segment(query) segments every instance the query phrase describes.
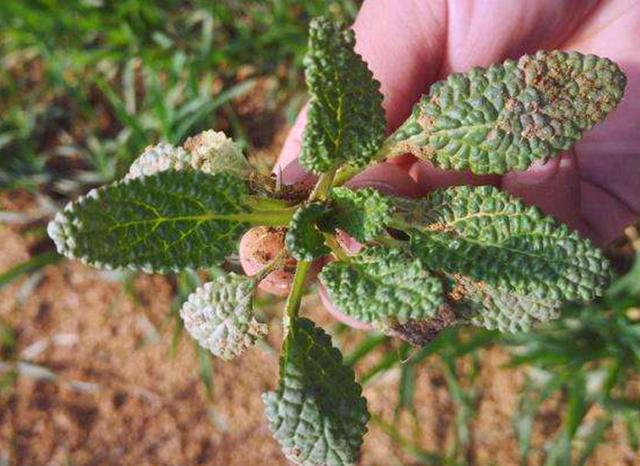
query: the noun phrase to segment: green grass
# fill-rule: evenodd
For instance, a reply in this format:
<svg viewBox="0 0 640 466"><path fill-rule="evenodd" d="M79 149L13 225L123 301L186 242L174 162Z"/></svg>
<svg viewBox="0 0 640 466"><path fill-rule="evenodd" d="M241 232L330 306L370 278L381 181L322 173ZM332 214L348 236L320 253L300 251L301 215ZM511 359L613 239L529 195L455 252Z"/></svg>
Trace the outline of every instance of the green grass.
<svg viewBox="0 0 640 466"><path fill-rule="evenodd" d="M34 190L43 189L67 196L116 177L144 147L161 139L176 143L192 132L211 127L227 129L234 136L245 135L250 146L253 141L251 132L232 123L235 111L232 100L252 90L252 78L265 77L277 78L279 91L268 97L267 107L282 109L302 91L301 61L306 45L307 23L311 17L330 10L335 16L351 18L357 9L354 1L290 0L254 2L232 1L178 1L122 0L115 2L98 0L46 1L6 0L0 4L0 100L0 188L25 187Z"/></svg>

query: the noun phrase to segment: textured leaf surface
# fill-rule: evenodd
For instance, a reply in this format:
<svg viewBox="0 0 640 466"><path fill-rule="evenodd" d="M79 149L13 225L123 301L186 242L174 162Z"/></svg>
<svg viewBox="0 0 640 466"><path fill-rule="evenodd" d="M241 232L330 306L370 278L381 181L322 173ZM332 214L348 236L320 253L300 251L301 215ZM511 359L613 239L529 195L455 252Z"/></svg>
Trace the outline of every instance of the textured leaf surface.
<svg viewBox="0 0 640 466"><path fill-rule="evenodd" d="M418 260L409 258L401 250L372 247L364 250L348 262L334 262L324 267L320 275L320 280L327 290L332 302L341 310L356 319L371 323L379 323L384 327L397 322L403 323L410 319L418 320L434 317L445 298L441 281L430 273Z"/></svg>
<svg viewBox="0 0 640 466"><path fill-rule="evenodd" d="M502 332L517 332L530 330L533 324L540 322L545 322L558 318L561 304L559 300L544 299L503 290L472 280L467 277L456 276L455 280L456 286L452 294L454 298L453 304L457 315L473 325L486 328L492 330L496 329Z"/></svg>
<svg viewBox="0 0 640 466"><path fill-rule="evenodd" d="M238 221L238 214L246 210L243 201L247 193L246 184L228 173L211 175L198 172L169 170L150 176L122 181L112 185L93 190L65 207L48 226L48 234L55 242L59 252L71 258L76 258L95 267L110 268L126 267L158 272L210 266L221 262L234 250L237 239L246 226Z"/></svg>
<svg viewBox="0 0 640 466"><path fill-rule="evenodd" d="M385 128L385 116L382 107L382 95L379 90L380 84L375 79L362 58L353 51L355 40L353 30L342 30L340 25L325 18L316 18L311 22L310 29L309 48L304 62L306 69L306 81L311 97L300 162L308 170L318 173L325 172L337 164L348 163L358 166L366 165L378 149L383 141Z"/></svg>
<svg viewBox="0 0 640 466"><path fill-rule="evenodd" d="M268 332L267 325L258 321L255 317L252 304L256 284L254 280L248 277L230 273L200 287L188 297L180 312L187 331L204 347L220 358L228 360L240 355Z"/></svg>
<svg viewBox="0 0 640 466"><path fill-rule="evenodd" d="M147 147L144 151L131 165L125 179L129 179L152 175L167 170L181 170L190 169L212 174L227 171L241 178L247 178L253 169L242 153L241 148L223 133L208 130L188 139L184 144L184 148L171 145L163 142L156 145Z"/></svg>
<svg viewBox="0 0 640 466"><path fill-rule="evenodd" d="M333 211L327 223L334 228L340 228L359 241L364 242L372 240L383 231L385 226L390 222L393 209L393 205L391 200L373 188L366 188L355 191L345 188L334 188L331 192Z"/></svg>
<svg viewBox="0 0 640 466"><path fill-rule="evenodd" d="M186 140L183 147L188 151L190 158L190 164L192 168L211 174L223 171L227 171L241 178L245 178L249 176L253 169L243 154L240 146L222 132L216 132L212 130L208 130Z"/></svg>
<svg viewBox="0 0 640 466"><path fill-rule="evenodd" d="M183 170L190 167L190 156L183 148L174 146L168 143L162 142L152 146L148 146L143 152L131 165L124 179L132 179L146 176L150 176L163 171L170 170Z"/></svg>
<svg viewBox="0 0 640 466"><path fill-rule="evenodd" d="M493 187L486 186L472 188L462 186L435 191L428 199L417 202L411 212L407 214L407 220L419 228L411 233L411 246L414 254L433 270L460 274L502 289L544 299L589 300L602 294L610 278L609 263L599 249L550 217L545 217L537 208L524 206L520 201Z"/></svg>
<svg viewBox="0 0 640 466"><path fill-rule="evenodd" d="M289 460L296 464L306 466L347 466L356 464L368 420L366 401L361 394L361 388L355 380L353 369L343 364L341 353L331 345L330 337L310 320L300 318L293 321L285 341L280 366L280 382L276 391L266 393L263 397L271 430Z"/></svg>
<svg viewBox="0 0 640 466"><path fill-rule="evenodd" d="M416 106L412 115L395 136L401 150L409 151L445 169L469 169L478 174L493 173L501 174L514 169L523 170L536 160L543 160L567 149L581 137L582 133L604 118L621 101L626 81L625 76L616 64L607 59L575 52L541 51L534 55L525 55L517 61L510 60L486 69L476 68L466 74L451 74L447 80L437 82Z"/></svg>
<svg viewBox="0 0 640 466"><path fill-rule="evenodd" d="M319 203L313 203L301 207L295 212L289 225L287 233L285 237L285 244L289 252L295 259L309 261L320 257L329 253L330 249L324 244L324 237L317 225L322 216L328 212L328 208L324 205Z"/></svg>

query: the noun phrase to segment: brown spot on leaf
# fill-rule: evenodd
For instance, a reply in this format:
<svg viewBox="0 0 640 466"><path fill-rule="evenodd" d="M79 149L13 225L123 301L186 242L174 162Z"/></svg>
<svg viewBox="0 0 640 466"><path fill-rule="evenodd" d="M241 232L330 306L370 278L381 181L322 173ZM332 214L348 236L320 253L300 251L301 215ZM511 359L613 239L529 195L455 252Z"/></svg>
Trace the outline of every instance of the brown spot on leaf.
<svg viewBox="0 0 640 466"><path fill-rule="evenodd" d="M420 320L412 320L402 324L396 324L391 328L391 333L416 346L424 346L434 340L442 330L454 324L456 319L454 312L450 306L444 305L438 310L438 314L434 317L430 319Z"/></svg>

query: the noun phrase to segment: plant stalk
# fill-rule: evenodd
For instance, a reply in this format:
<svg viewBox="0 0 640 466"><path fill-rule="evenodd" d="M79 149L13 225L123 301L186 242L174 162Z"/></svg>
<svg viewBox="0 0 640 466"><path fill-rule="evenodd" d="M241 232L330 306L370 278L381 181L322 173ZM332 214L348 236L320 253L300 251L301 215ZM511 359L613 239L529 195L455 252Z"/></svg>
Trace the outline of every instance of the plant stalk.
<svg viewBox="0 0 640 466"><path fill-rule="evenodd" d="M283 248L274 259L270 262L264 267L256 274L251 277L258 283L265 278L272 272L277 269L282 267L289 255L287 249Z"/></svg>
<svg viewBox="0 0 640 466"><path fill-rule="evenodd" d="M396 141L393 140L394 133L388 137L367 166L363 167L344 166L338 170L333 183L334 186L341 186L366 169L379 162L383 161L388 158L395 155L400 155L397 151Z"/></svg>
<svg viewBox="0 0 640 466"><path fill-rule="evenodd" d="M299 310L304 290L305 280L311 265L311 261L299 261L295 273L291 290L287 299L284 316L283 317L285 331L287 331L290 325L290 323L298 317Z"/></svg>
<svg viewBox="0 0 640 466"><path fill-rule="evenodd" d="M309 198L309 202L318 201L327 201L329 191L333 185L337 170L337 167L335 167L322 174L316 185L313 190Z"/></svg>
<svg viewBox="0 0 640 466"><path fill-rule="evenodd" d="M226 218L255 225L268 226L283 226L288 225L296 209L296 206L278 209L271 209L261 210L257 209L247 213L242 213L223 216L219 216L219 218Z"/></svg>
<svg viewBox="0 0 640 466"><path fill-rule="evenodd" d="M339 261L346 262L350 260L349 256L342 247L333 235L329 233L324 233L325 240L325 244L330 248L333 254Z"/></svg>

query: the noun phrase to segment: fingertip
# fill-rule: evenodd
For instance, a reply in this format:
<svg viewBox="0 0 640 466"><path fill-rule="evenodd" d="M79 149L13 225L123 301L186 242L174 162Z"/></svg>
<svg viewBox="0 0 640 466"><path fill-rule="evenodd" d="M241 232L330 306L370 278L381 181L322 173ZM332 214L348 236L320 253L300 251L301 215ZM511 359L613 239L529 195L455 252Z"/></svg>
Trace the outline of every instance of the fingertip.
<svg viewBox="0 0 640 466"><path fill-rule="evenodd" d="M321 301L327 312L339 321L351 327L356 329L369 331L374 329L371 325L356 319L343 312L336 306L332 302L325 287L320 282L319 287L319 296Z"/></svg>
<svg viewBox="0 0 640 466"><path fill-rule="evenodd" d="M503 190L519 198L527 205L534 205L541 209L545 214L550 215L574 229L585 231L585 225L581 217L580 200L580 179L577 161L573 151L563 153L559 156L544 163L533 164L528 170L510 172L503 177L501 186Z"/></svg>
<svg viewBox="0 0 640 466"><path fill-rule="evenodd" d="M622 236L625 228L633 224L638 221L638 215L608 191L587 181L580 181L580 187L581 197L580 201L581 210L585 220L589 225L594 233L590 236L597 245L604 247Z"/></svg>
<svg viewBox="0 0 640 466"><path fill-rule="evenodd" d="M415 182L420 191L420 195L425 195L436 189L462 185L477 186L488 185L500 187L501 177L497 175L476 175L468 171L464 171L444 170L437 168L430 163L422 160L418 160L409 167L408 174Z"/></svg>
<svg viewBox="0 0 640 466"><path fill-rule="evenodd" d="M397 156L391 157L385 161L401 168L406 171L408 171L412 165L416 162L417 158L411 154L405 154Z"/></svg>
<svg viewBox="0 0 640 466"><path fill-rule="evenodd" d="M284 170L290 163L298 158L301 150L304 131L307 120L308 102L302 108L288 134L280 154L274 168L275 173L279 169Z"/></svg>
<svg viewBox="0 0 640 466"><path fill-rule="evenodd" d="M428 84L436 80L445 51L447 6L445 1L413 2L405 2L394 0L364 1L353 26L356 36L356 51L362 55L374 76L381 84L381 91L384 96L384 105L389 129L395 129L407 118L413 105L424 92Z"/></svg>
<svg viewBox="0 0 640 466"><path fill-rule="evenodd" d="M420 191L414 180L408 175L407 171L396 165L386 162L382 162L362 172L347 183L346 186L355 189L366 187L372 187L384 193L404 197L416 198L420 196Z"/></svg>
<svg viewBox="0 0 640 466"><path fill-rule="evenodd" d="M311 189L317 180L317 176L311 173L305 171L297 158L295 158L282 168L278 165L274 170L276 175L280 182L285 185L300 184L301 188Z"/></svg>

